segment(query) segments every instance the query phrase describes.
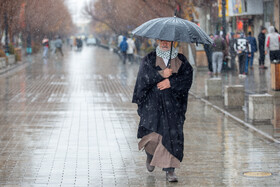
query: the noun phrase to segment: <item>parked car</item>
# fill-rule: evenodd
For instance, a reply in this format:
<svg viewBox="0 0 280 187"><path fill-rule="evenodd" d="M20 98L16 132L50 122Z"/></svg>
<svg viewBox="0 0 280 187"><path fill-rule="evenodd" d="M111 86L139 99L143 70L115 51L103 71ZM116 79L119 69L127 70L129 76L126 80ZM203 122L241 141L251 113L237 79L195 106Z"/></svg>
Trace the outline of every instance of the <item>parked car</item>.
<svg viewBox="0 0 280 187"><path fill-rule="evenodd" d="M96 45L97 44L96 39L97 38L88 38L86 43L88 47L89 46L92 45Z"/></svg>

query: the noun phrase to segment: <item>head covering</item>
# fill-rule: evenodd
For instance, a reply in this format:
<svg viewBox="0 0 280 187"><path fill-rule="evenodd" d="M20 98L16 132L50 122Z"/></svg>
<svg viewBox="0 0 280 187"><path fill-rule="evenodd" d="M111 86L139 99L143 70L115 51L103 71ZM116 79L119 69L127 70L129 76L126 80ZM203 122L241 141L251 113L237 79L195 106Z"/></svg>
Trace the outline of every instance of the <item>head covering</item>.
<svg viewBox="0 0 280 187"><path fill-rule="evenodd" d="M270 26L268 29L269 34L270 33L274 33L275 31L275 30L274 26Z"/></svg>

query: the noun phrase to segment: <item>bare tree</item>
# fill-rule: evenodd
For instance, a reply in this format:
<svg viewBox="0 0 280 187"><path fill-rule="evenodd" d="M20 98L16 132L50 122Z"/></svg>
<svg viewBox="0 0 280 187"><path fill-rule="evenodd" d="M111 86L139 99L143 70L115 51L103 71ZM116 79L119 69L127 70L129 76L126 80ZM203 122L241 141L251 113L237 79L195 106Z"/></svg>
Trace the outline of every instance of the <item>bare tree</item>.
<svg viewBox="0 0 280 187"><path fill-rule="evenodd" d="M95 25L97 26L96 22L100 22L107 26L111 31L117 34L127 31L131 30L144 22L153 18L162 17L169 17L174 15L174 11L177 10L178 16L189 20L194 22L194 16L198 17L199 15L195 7L199 6L203 7L211 5L216 0L176 0L172 1L168 0L132 0L95 0L86 5L84 9L84 15L90 17Z"/></svg>
<svg viewBox="0 0 280 187"><path fill-rule="evenodd" d="M38 39L44 35L49 35L60 34L62 35L70 33L72 28L74 27L73 25L71 16L67 8L64 3L64 0L0 0L0 37L3 37L3 32L6 26L5 21L5 15L7 15L8 28L10 41L13 41L13 36L17 35L21 33L25 39L28 33L32 33L34 39L38 38Z"/></svg>

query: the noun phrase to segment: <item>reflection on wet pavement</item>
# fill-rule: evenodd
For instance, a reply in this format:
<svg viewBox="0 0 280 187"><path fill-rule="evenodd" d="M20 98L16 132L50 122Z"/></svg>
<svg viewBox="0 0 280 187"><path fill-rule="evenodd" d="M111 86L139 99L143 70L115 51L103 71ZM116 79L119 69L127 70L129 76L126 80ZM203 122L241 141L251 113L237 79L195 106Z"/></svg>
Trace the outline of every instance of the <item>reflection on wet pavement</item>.
<svg viewBox="0 0 280 187"><path fill-rule="evenodd" d="M129 64L123 65L116 55L106 50L98 48L86 48L80 53L70 52L63 58L51 58L45 61L39 58L34 58L35 63L30 63L23 68L0 77L0 103L1 107L0 120L0 186L110 186L166 186L276 186L280 184L279 175L280 149L277 145L267 142L241 126L236 122L218 112L192 96L189 99L189 105L184 129L185 135L185 156L180 169L176 170L179 178L179 184L170 184L166 182L164 173L158 167L152 174L145 170L145 154L138 151L136 134L139 118L136 112L136 105L131 103L132 92L139 64ZM274 173L269 177L256 178L243 176L244 172L263 171ZM192 90L198 88L198 78Z"/></svg>
<svg viewBox="0 0 280 187"><path fill-rule="evenodd" d="M270 67L266 70L262 69L259 69L257 63L254 64L254 69L250 70L248 76L244 79L240 79L237 73L229 71L223 73L221 77L223 86L223 93L225 85L244 85L245 96L244 105L242 108L226 108L224 105L224 97L215 97L205 98L205 79L210 78L206 70L200 70L195 72L195 82L190 92L198 98L202 98L206 99L213 104L226 111L230 113L234 116L246 122L254 125L258 129L266 133L273 138L279 139L279 135L278 133L280 126L276 125L280 123L280 120L277 111L280 106L279 99L280 101L280 91L276 92L271 89L270 76ZM248 110L249 104L248 100L249 95L254 94L265 94L268 93L276 96L274 100L274 119L263 121L253 121L249 119L249 108Z"/></svg>

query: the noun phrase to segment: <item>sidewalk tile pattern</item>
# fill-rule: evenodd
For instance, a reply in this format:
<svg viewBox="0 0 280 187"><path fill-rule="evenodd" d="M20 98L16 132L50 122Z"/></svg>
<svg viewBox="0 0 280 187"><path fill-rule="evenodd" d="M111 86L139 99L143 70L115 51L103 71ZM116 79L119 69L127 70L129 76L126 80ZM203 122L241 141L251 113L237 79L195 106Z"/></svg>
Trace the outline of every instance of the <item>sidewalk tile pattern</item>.
<svg viewBox="0 0 280 187"><path fill-rule="evenodd" d="M152 174L145 170L145 154L137 149L137 141L136 135L139 118L136 112L136 105L131 103L132 92L138 68L138 64L129 64L123 65L117 56L103 49L95 48L87 48L80 53L70 52L64 58L52 59L45 61L39 59L34 63L21 70L0 78L0 111L0 186L67 186L75 186L79 187L92 186L116 186L120 187L129 186L135 187L152 186L274 186L280 186L279 174L280 170L280 147L261 139L256 135L240 126L236 122L221 114L190 95L186 122L184 127L185 139L185 156L180 169L176 170L179 180L178 184L169 184L165 179L165 174L158 167ZM262 178L245 177L242 172L259 171L273 172L273 176Z"/></svg>

